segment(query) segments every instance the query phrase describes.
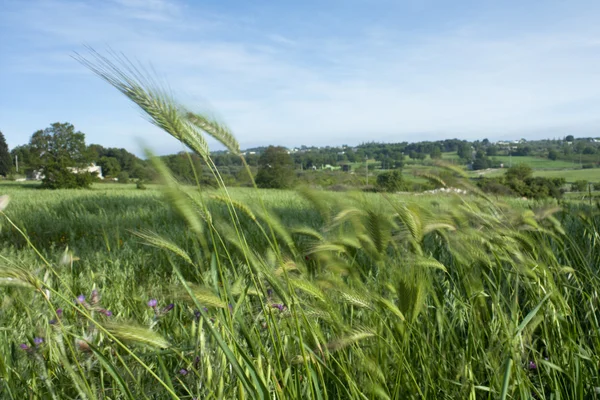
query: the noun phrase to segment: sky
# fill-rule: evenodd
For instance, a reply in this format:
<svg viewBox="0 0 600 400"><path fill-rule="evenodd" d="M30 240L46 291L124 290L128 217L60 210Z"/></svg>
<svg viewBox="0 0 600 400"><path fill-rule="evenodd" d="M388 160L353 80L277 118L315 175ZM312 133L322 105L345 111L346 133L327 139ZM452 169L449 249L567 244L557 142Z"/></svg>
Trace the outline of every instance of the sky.
<svg viewBox="0 0 600 400"><path fill-rule="evenodd" d="M272 144L289 146L358 144L372 141L389 142L439 140L448 138L501 140L600 135L600 1L468 0L306 0L300 1L230 0L0 0L0 127L10 147L27 143L32 133L55 122L69 122L86 134L86 141L109 147L123 147L139 155L145 145L162 155L183 150L182 145L149 123L131 102L72 58L76 52L87 56L86 45L105 55L110 50L121 53L148 69L188 108L212 115L229 126L243 148ZM211 149L220 149L211 140Z"/></svg>

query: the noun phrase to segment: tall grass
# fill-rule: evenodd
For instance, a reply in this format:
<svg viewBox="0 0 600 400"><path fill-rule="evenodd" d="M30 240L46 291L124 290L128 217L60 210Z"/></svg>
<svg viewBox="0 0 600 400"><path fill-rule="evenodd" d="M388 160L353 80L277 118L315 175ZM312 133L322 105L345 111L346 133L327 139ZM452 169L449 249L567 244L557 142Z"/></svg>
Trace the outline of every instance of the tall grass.
<svg viewBox="0 0 600 400"><path fill-rule="evenodd" d="M424 197L373 196L357 193L344 195L300 189L294 196L287 192L241 191L192 189L179 185L156 158L154 162L164 181L164 190L101 196L96 192L59 192L46 199L25 199L18 189L4 212L1 239L6 246L0 271L2 302L0 309L0 393L3 398L227 398L403 399L408 398L598 398L598 260L598 214L588 206L570 206L566 212L553 205L526 207L491 201L475 191L470 196ZM153 122L203 156L219 182L219 176L204 145L203 131L221 141L234 152L239 147L225 126L184 109L124 60L119 65L94 53L95 60L80 60L139 105Z"/></svg>

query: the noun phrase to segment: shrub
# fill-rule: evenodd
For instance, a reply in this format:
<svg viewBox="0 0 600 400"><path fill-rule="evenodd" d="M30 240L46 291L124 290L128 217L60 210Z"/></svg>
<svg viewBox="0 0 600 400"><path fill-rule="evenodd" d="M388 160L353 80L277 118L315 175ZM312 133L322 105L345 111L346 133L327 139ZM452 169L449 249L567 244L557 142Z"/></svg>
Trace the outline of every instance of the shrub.
<svg viewBox="0 0 600 400"><path fill-rule="evenodd" d="M404 183L402 171L397 169L384 172L377 175L377 188L383 191L388 192L395 192L407 189Z"/></svg>
<svg viewBox="0 0 600 400"><path fill-rule="evenodd" d="M571 186L571 190L574 191L579 192L583 192L588 191L588 181L586 180L576 180Z"/></svg>
<svg viewBox="0 0 600 400"><path fill-rule="evenodd" d="M117 179L119 183L125 184L129 183L129 176L128 172L124 171L122 171L117 175Z"/></svg>

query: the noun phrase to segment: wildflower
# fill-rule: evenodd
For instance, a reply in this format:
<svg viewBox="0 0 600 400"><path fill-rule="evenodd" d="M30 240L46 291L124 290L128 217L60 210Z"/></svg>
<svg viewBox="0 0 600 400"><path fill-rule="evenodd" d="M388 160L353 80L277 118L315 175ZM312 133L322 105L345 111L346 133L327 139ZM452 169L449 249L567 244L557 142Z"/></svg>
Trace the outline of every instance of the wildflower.
<svg viewBox="0 0 600 400"><path fill-rule="evenodd" d="M188 374L188 371L187 370L182 368L179 372L180 374L184 376Z"/></svg>
<svg viewBox="0 0 600 400"><path fill-rule="evenodd" d="M77 297L77 303L79 304L83 304L85 302L86 298L83 294L82 294Z"/></svg>
<svg viewBox="0 0 600 400"><path fill-rule="evenodd" d="M194 317L195 315L196 320L199 320L201 316L201 312L199 310L195 310L194 313Z"/></svg>
<svg viewBox="0 0 600 400"><path fill-rule="evenodd" d="M269 288L267 291L267 294L270 298L273 294L273 289Z"/></svg>
<svg viewBox="0 0 600 400"><path fill-rule="evenodd" d="M113 315L112 311L108 310L103 310L103 312L107 317L111 317Z"/></svg>
<svg viewBox="0 0 600 400"><path fill-rule="evenodd" d="M41 345L44 341L43 338L39 337L35 337L37 338L34 338L34 344L37 346Z"/></svg>
<svg viewBox="0 0 600 400"><path fill-rule="evenodd" d="M275 303L271 305L271 307L276 308L281 312L283 312L287 307L283 304Z"/></svg>
<svg viewBox="0 0 600 400"><path fill-rule="evenodd" d="M162 310L162 312L163 314L168 312L172 310L174 308L174 304L172 303L168 305Z"/></svg>
<svg viewBox="0 0 600 400"><path fill-rule="evenodd" d="M22 350L26 351L30 349L30 348L27 344L23 343L19 346Z"/></svg>
<svg viewBox="0 0 600 400"><path fill-rule="evenodd" d="M157 301L156 299L152 299L148 301L147 305L150 307L155 308L157 305Z"/></svg>
<svg viewBox="0 0 600 400"><path fill-rule="evenodd" d="M57 316L60 318L61 318L63 314L63 310L62 308L58 308L56 311Z"/></svg>
<svg viewBox="0 0 600 400"><path fill-rule="evenodd" d="M537 369L537 365L532 361L529 361L528 368L528 369L532 370L536 370Z"/></svg>
<svg viewBox="0 0 600 400"><path fill-rule="evenodd" d="M94 289L91 294L91 296L90 303L94 305L99 303L99 295L97 290L95 289Z"/></svg>

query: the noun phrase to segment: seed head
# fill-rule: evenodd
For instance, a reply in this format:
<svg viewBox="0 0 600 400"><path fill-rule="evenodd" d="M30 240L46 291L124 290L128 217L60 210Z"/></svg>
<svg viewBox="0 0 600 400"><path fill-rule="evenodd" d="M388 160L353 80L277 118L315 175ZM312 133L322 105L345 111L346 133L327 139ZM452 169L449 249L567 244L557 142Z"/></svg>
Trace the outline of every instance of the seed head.
<svg viewBox="0 0 600 400"><path fill-rule="evenodd" d="M98 304L100 299L99 296L98 291L95 289L94 289L91 294L91 297L90 301L92 305Z"/></svg>

